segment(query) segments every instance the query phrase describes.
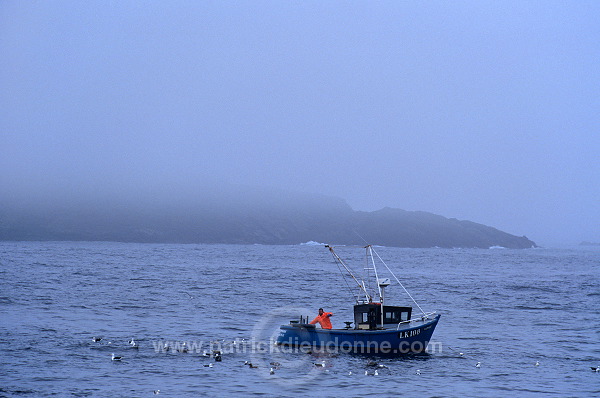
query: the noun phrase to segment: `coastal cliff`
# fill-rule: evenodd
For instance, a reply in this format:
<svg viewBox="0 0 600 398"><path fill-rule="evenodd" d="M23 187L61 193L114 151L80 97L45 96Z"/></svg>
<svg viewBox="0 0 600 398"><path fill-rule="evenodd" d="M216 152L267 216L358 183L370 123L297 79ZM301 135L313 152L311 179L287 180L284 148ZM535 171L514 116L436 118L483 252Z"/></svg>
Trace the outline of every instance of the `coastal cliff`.
<svg viewBox="0 0 600 398"><path fill-rule="evenodd" d="M449 248L487 248L497 246L509 248L535 248L535 243L524 236L518 237L488 226L469 221L451 219L425 212L386 208L371 212L355 211L342 199L319 195L278 194L274 195L252 193L219 200L154 201L87 201L51 203L43 206L3 205L0 209L0 240L67 240L175 243L277 244L296 244L312 241L340 244L364 244L363 238L370 243L386 246L420 248L436 247Z"/></svg>

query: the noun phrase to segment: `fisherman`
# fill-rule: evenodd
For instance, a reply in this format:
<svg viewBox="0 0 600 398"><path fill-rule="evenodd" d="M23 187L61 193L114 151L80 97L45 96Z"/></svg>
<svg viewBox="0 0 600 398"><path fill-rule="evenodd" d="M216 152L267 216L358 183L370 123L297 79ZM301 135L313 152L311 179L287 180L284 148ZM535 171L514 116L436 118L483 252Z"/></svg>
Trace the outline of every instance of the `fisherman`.
<svg viewBox="0 0 600 398"><path fill-rule="evenodd" d="M323 329L332 329L332 325L330 320L329 318L334 314L330 312L324 312L323 308L319 308L319 315L313 319L310 323L310 324L314 324L319 323Z"/></svg>

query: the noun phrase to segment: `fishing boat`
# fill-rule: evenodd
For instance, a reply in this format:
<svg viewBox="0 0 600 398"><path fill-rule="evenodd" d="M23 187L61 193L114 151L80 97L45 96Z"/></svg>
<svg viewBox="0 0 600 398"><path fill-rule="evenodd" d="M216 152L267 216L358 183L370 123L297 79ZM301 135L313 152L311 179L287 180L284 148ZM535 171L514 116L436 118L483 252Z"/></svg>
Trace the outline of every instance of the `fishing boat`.
<svg viewBox="0 0 600 398"><path fill-rule="evenodd" d="M371 245L365 246L367 258L366 278L359 278L358 274L352 271L345 261L340 258L331 245L325 245L331 253L354 299L354 322L345 322L346 327L338 329L323 329L309 323L308 317L301 316L288 324L280 326L280 331L275 345L300 348L305 351L324 350L328 352L343 353L394 355L425 353L440 316L435 312L425 312L414 299ZM385 290L392 282L392 277L421 312L413 314L413 306L392 306L385 303ZM382 263L391 277L384 277L383 273L378 272L375 257ZM373 278L375 283L367 282Z"/></svg>

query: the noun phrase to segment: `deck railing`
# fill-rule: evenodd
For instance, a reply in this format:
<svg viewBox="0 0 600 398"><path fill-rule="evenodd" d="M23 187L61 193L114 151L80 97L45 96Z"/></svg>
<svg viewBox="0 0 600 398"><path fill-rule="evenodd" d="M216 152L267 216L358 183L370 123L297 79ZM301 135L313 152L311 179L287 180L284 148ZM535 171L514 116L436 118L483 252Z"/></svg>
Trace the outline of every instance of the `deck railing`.
<svg viewBox="0 0 600 398"><path fill-rule="evenodd" d="M434 312L424 313L420 316L416 318L413 318L409 320L399 322L397 327L397 331L399 329L402 324L408 324L412 322L424 322L429 319L430 316L436 315L436 314L435 310Z"/></svg>

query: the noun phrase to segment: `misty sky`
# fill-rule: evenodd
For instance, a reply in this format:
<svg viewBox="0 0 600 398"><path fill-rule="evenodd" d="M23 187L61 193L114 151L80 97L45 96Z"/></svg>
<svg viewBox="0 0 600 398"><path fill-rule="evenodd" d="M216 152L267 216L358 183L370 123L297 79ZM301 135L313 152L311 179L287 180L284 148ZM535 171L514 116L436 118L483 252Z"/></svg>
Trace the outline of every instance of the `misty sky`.
<svg viewBox="0 0 600 398"><path fill-rule="evenodd" d="M516 235L526 235L539 244L600 240L600 1L153 1L12 1L0 2L0 193L16 198L26 195L43 200L57 192L75 196L82 193L121 195L139 190L182 190L191 185L213 190L215 184L246 184L339 196L357 210L376 210L384 206L423 211L487 224Z"/></svg>

